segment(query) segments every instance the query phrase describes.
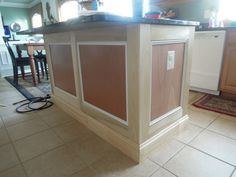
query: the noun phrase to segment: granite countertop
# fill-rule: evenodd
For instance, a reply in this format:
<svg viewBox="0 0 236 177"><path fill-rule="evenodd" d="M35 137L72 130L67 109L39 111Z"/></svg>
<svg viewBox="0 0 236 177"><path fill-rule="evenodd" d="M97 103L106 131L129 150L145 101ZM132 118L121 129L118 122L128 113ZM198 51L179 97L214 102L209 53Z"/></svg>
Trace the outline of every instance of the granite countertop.
<svg viewBox="0 0 236 177"><path fill-rule="evenodd" d="M69 31L79 29L96 27L108 25L120 25L140 23L141 24L150 24L165 25L186 26L195 26L199 25L199 22L193 21L176 20L170 19L157 19L139 18L123 17L109 14L105 13L95 13L97 14L84 15L77 17L79 18L69 20L65 22L61 22L54 24L49 25L42 27L28 30L19 32L16 34L43 34Z"/></svg>
<svg viewBox="0 0 236 177"><path fill-rule="evenodd" d="M198 32L203 31L220 31L225 30L223 31L230 30L236 30L236 27L221 27L207 28L197 28L196 26L196 31L200 31Z"/></svg>

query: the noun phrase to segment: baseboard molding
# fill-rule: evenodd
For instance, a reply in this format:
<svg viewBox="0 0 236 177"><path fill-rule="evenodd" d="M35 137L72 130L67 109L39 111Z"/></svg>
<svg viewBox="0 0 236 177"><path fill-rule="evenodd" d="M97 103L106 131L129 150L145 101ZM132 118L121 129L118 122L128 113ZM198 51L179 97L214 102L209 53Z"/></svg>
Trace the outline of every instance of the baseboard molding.
<svg viewBox="0 0 236 177"><path fill-rule="evenodd" d="M189 119L189 117L190 116L186 115L184 116L164 129L141 144L140 145L140 158L141 160L145 159L146 155L151 151L160 140L162 138L168 133L185 121Z"/></svg>
<svg viewBox="0 0 236 177"><path fill-rule="evenodd" d="M121 135L116 132L110 128L101 123L95 119L72 107L64 101L62 99L52 96L52 98L55 104L61 108L70 115L81 123L100 137L109 143L135 161L138 162L142 161L146 156L147 153L151 151L155 145L159 142L160 138L161 138L176 127L183 122L188 119L187 115L179 119L175 122L161 131L157 134L150 138L140 145Z"/></svg>

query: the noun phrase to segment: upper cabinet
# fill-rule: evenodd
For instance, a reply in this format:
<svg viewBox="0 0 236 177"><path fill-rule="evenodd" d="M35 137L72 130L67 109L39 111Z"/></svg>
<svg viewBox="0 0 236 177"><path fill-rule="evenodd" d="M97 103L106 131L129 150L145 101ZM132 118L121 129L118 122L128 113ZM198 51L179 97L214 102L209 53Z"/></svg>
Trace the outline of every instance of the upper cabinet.
<svg viewBox="0 0 236 177"><path fill-rule="evenodd" d="M221 91L231 94L236 94L236 54L236 30L228 30L227 35L225 46L224 61L222 70L221 85Z"/></svg>

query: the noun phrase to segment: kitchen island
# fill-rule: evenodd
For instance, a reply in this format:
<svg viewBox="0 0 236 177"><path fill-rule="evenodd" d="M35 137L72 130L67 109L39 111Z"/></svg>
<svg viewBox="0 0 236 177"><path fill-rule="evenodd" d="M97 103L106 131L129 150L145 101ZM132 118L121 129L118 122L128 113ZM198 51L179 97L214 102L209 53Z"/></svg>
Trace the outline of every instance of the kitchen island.
<svg viewBox="0 0 236 177"><path fill-rule="evenodd" d="M160 19L128 18L121 17L105 14L93 14L95 15L83 16L69 21L51 25L36 29L27 31L20 33L29 34L43 33L44 35L46 49L52 87L52 95L54 102L98 135L119 149L133 159L138 162L144 158L145 156L166 133L188 118L186 114L186 108L188 100L189 82L189 69L191 62L192 47L196 22Z"/></svg>

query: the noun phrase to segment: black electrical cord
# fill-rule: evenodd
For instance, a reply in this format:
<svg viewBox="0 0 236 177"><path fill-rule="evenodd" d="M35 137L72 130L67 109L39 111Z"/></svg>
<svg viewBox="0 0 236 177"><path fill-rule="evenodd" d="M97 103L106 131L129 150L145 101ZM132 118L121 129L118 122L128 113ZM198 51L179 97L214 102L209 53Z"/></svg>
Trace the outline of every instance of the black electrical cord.
<svg viewBox="0 0 236 177"><path fill-rule="evenodd" d="M50 95L46 95L45 97L34 97L19 101L20 102L13 103L13 105L16 105L20 103L22 103L24 104L22 104L16 108L16 112L21 113L23 113L35 111L45 109L51 107L53 104L54 103L49 100L51 98ZM39 105L41 106L36 106L35 108L35 105ZM23 103L24 101L25 103Z"/></svg>

